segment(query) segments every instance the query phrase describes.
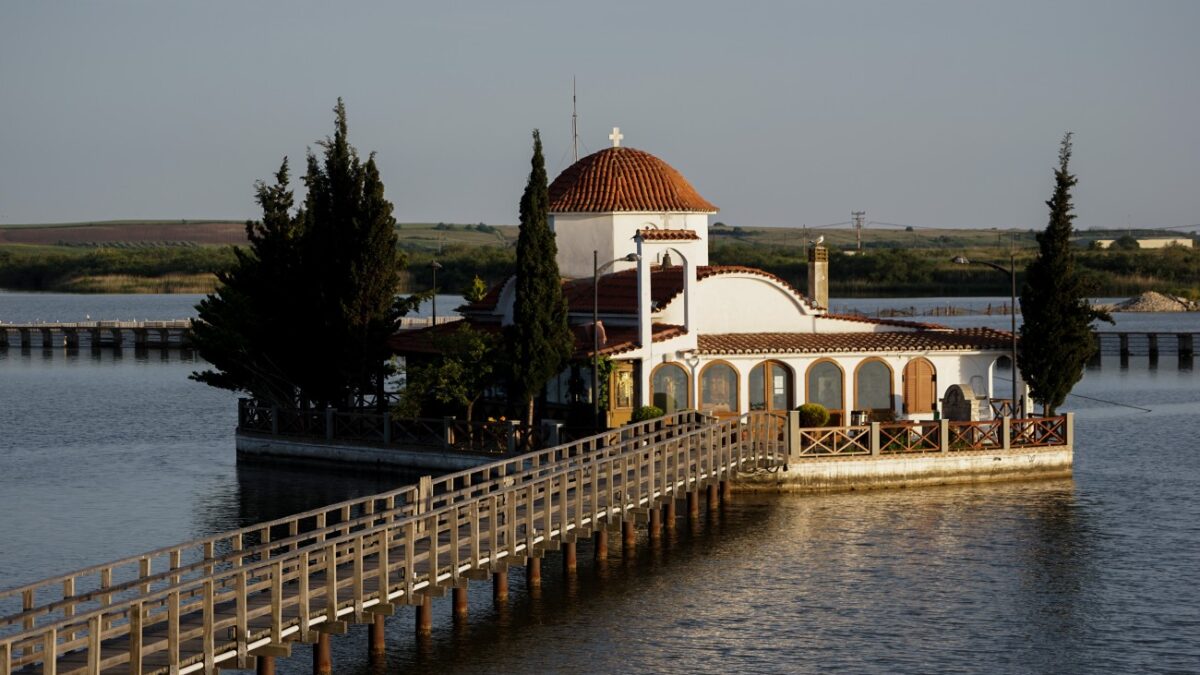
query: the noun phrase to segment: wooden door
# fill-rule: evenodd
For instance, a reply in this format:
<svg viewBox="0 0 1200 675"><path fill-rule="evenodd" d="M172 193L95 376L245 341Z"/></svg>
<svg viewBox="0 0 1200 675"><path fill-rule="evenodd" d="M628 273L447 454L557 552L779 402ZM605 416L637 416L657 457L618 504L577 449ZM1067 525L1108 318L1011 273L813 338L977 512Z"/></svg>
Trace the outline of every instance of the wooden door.
<svg viewBox="0 0 1200 675"><path fill-rule="evenodd" d="M904 412L908 414L929 413L934 411L936 402L936 373L932 364L924 358L918 358L910 361L905 367L903 374L904 404Z"/></svg>

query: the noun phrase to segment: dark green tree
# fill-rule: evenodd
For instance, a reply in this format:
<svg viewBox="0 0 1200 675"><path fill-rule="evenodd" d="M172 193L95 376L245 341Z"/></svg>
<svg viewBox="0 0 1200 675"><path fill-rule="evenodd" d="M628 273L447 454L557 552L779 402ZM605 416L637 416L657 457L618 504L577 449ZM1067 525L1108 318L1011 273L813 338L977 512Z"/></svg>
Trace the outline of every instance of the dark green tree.
<svg viewBox="0 0 1200 675"><path fill-rule="evenodd" d="M1053 415L1082 375L1084 366L1096 348L1090 331L1094 319L1108 319L1108 315L1092 308L1087 299L1090 291L1075 263L1075 257L1071 242L1074 217L1070 193L1078 179L1068 171L1072 150L1072 133L1066 133L1061 143L1058 166L1055 170L1055 188L1051 198L1046 203L1050 212L1047 228L1037 235L1039 255L1026 269L1020 299L1023 318L1018 349L1018 364L1023 378L1029 385L1033 399L1042 405L1044 415Z"/></svg>
<svg viewBox="0 0 1200 675"><path fill-rule="evenodd" d="M359 404L368 394L380 394L389 369L387 340L408 303L395 301L404 259L397 253L394 218L373 155L363 164L347 139L346 111L341 99L337 100L335 135L320 142L323 158L308 153L305 206L293 215L286 160L273 185L256 184L257 199L263 209L263 220L247 224L249 251L239 251L234 269L221 277L218 291L201 302L196 337L202 356L215 366L193 378L214 386L248 392L254 397L285 405L344 407ZM304 330L285 330L299 323Z"/></svg>
<svg viewBox="0 0 1200 675"><path fill-rule="evenodd" d="M1140 244L1137 239L1127 233L1113 241L1110 247L1115 250L1136 250L1140 249Z"/></svg>
<svg viewBox="0 0 1200 675"><path fill-rule="evenodd" d="M395 220L372 154L364 165L348 141L345 106L339 97L335 111L335 134L321 142L322 159L309 152L305 182L308 191L303 214L305 235L303 249L306 273L307 314L317 329L307 333L305 341L316 358L311 359L303 381L306 398L316 405L354 406L366 395L380 392L389 369L387 340L403 307L394 301L405 259L396 250Z"/></svg>
<svg viewBox="0 0 1200 675"><path fill-rule="evenodd" d="M406 373L406 385L396 413L402 417L417 417L429 403L437 403L463 409L468 423L473 421L474 407L489 385L495 384L497 365L500 361L496 335L474 329L466 322L459 322L460 326L439 340L439 353L428 360L411 365Z"/></svg>
<svg viewBox="0 0 1200 675"><path fill-rule="evenodd" d="M505 331L509 369L510 393L515 401L523 404L526 422L532 425L534 416L534 401L549 380L562 370L573 351L573 338L568 326L566 301L563 295L560 275L556 260L557 250L554 235L549 226L548 215L548 184L539 132L535 130L531 172L520 205L520 223L517 247L513 322Z"/></svg>
<svg viewBox="0 0 1200 675"><path fill-rule="evenodd" d="M232 269L218 274L218 288L198 305L198 319L193 326L193 341L201 356L212 368L192 374L191 378L215 387L244 392L260 400L283 406L295 406L299 392L299 372L303 367L303 360L293 342L279 339L278 327L292 321L300 309L295 290L301 279L299 260L300 241L303 231L302 220L292 214L293 194L289 186L288 162L285 157L272 185L259 181L255 185L256 199L263 211L262 220L246 222L247 248L233 248L236 260Z"/></svg>

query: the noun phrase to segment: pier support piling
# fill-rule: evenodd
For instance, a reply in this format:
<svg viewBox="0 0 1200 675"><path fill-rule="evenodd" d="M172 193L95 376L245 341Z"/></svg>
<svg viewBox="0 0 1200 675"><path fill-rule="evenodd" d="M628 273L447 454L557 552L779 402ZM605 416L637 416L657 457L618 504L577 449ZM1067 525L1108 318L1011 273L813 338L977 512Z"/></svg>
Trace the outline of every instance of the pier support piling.
<svg viewBox="0 0 1200 675"><path fill-rule="evenodd" d="M648 533L651 541L655 543L659 542L661 538L662 529L661 525L662 511L657 507L651 507L649 512Z"/></svg>
<svg viewBox="0 0 1200 675"><path fill-rule="evenodd" d="M731 481L727 480L723 480L719 482L720 497L721 503L725 503L729 501L732 495L732 490Z"/></svg>
<svg viewBox="0 0 1200 675"><path fill-rule="evenodd" d="M689 520L695 520L699 518L699 507L698 490L691 490L686 493L686 500L687 516Z"/></svg>
<svg viewBox="0 0 1200 675"><path fill-rule="evenodd" d="M707 487L707 498L708 508L709 512L718 510L720 501L719 497L718 486L716 483L710 483Z"/></svg>
<svg viewBox="0 0 1200 675"><path fill-rule="evenodd" d="M493 601L498 604L507 601L508 597L508 578L507 571L502 572L493 572Z"/></svg>
<svg viewBox="0 0 1200 675"><path fill-rule="evenodd" d="M432 597L426 593L422 598L421 603L416 606L416 610L415 631L418 636L426 636L432 634Z"/></svg>
<svg viewBox="0 0 1200 675"><path fill-rule="evenodd" d="M607 530L602 528L597 530L593 534L593 556L596 561L607 560L608 546L608 534Z"/></svg>
<svg viewBox="0 0 1200 675"><path fill-rule="evenodd" d="M525 567L526 573L527 588L537 588L541 586L541 558L535 557L530 557Z"/></svg>
<svg viewBox="0 0 1200 675"><path fill-rule="evenodd" d="M330 642L330 637L329 633L323 632L318 632L317 641L314 643L312 651L313 657L313 671L314 675L332 675L332 662Z"/></svg>
<svg viewBox="0 0 1200 675"><path fill-rule="evenodd" d="M568 577L574 575L577 569L577 549L576 542L565 542L562 544L564 575Z"/></svg>
<svg viewBox="0 0 1200 675"><path fill-rule="evenodd" d="M622 521L622 546L624 555L629 556L635 552L636 548L637 533L635 523L629 520Z"/></svg>
<svg viewBox="0 0 1200 675"><path fill-rule="evenodd" d="M667 501L664 507L665 515L664 514L665 525L668 530L675 530L677 516L676 509L676 500L673 495L672 498Z"/></svg>
<svg viewBox="0 0 1200 675"><path fill-rule="evenodd" d="M259 656L255 658L255 669L256 675L275 675L275 657L271 656Z"/></svg>
<svg viewBox="0 0 1200 675"><path fill-rule="evenodd" d="M383 654L386 650L386 634L385 630L386 626L385 622L386 618L384 614L375 614L368 634L368 653L370 657L375 658Z"/></svg>
<svg viewBox="0 0 1200 675"><path fill-rule="evenodd" d="M469 613L468 594L468 585L464 585L453 588L452 597L453 595L453 615L455 619L460 620L466 619Z"/></svg>

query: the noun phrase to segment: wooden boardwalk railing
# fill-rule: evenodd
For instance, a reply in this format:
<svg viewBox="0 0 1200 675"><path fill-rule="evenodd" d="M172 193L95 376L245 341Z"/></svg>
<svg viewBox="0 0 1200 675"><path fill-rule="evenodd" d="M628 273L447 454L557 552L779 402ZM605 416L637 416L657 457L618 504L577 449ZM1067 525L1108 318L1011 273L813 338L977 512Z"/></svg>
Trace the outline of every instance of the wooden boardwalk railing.
<svg viewBox="0 0 1200 675"><path fill-rule="evenodd" d="M731 477L740 469L782 465L786 460L785 430L776 418L760 412L719 422L690 411L445 476L391 492L342 503L51 578L0 593L0 675L37 667L44 673L214 673L218 667L246 667L251 656L285 653L290 640L309 641L316 631L343 632L346 622L369 622L373 613L389 613L397 604L417 604L449 587L526 562L528 557L597 530L622 525L644 510Z"/></svg>

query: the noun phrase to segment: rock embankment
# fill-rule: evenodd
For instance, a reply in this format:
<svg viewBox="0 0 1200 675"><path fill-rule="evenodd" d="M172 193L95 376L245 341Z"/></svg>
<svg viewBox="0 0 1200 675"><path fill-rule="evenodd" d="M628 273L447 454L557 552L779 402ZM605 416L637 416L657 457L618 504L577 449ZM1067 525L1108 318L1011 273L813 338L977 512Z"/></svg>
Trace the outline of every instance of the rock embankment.
<svg viewBox="0 0 1200 675"><path fill-rule="evenodd" d="M1116 312L1171 312L1194 311L1200 310L1200 306L1195 302L1180 297L1170 296L1150 291L1116 304L1103 306L1104 310Z"/></svg>

